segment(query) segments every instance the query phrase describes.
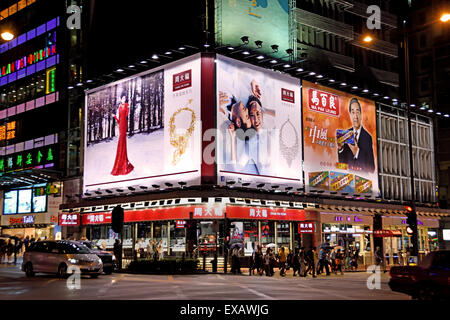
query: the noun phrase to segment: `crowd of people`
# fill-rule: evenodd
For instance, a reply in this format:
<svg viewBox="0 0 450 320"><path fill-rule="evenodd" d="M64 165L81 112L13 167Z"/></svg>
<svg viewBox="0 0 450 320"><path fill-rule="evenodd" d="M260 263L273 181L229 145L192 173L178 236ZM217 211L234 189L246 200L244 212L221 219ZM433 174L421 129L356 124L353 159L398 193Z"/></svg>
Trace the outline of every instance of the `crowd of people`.
<svg viewBox="0 0 450 320"><path fill-rule="evenodd" d="M135 250L137 258L150 258L156 260L165 258L164 257L164 248L162 240L157 241L149 239L147 243L146 243L144 238L141 238L141 240L137 239L135 246Z"/></svg>
<svg viewBox="0 0 450 320"><path fill-rule="evenodd" d="M1 238L0 241L0 263L14 263L14 255L16 258L24 253L32 243L37 240L33 237L27 236L20 238L21 237L7 238L9 239Z"/></svg>
<svg viewBox="0 0 450 320"><path fill-rule="evenodd" d="M323 246L318 249L315 246L307 250L303 247L297 248L293 251L284 247L279 248L277 251L269 247L263 252L261 245L257 245L253 252L249 262L249 275L260 275L273 276L275 273L274 269L278 267L281 277L286 276L287 270L293 269L293 276L306 277L310 274L313 278L322 273L329 275L332 273L337 274L343 274L345 270L357 270L359 251L358 249L348 249L346 253L345 250L328 246ZM231 252L231 272L234 274L240 274L241 270L239 255L241 255L241 249L236 246Z"/></svg>

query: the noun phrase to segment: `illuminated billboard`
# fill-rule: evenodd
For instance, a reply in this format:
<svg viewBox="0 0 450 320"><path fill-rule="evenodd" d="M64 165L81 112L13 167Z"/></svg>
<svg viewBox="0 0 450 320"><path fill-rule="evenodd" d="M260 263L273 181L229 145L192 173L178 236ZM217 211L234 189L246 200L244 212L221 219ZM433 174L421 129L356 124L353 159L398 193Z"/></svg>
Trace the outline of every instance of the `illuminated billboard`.
<svg viewBox="0 0 450 320"><path fill-rule="evenodd" d="M216 2L215 20L216 28L216 42L221 45L229 45L236 46L243 45L241 38L247 35L249 43L246 47L251 48L257 48L255 41L262 41L262 45L260 52L268 54L278 58L285 58L287 55L285 50L290 48L289 21L289 0L221 0ZM272 45L278 45L278 51L274 52Z"/></svg>
<svg viewBox="0 0 450 320"><path fill-rule="evenodd" d="M216 92L217 106L217 153L218 184L225 185L230 181L246 186L254 187L263 182L269 188L274 186L299 188L303 186L302 177L300 84L298 79L221 56L217 56L216 70L217 80Z"/></svg>
<svg viewBox="0 0 450 320"><path fill-rule="evenodd" d="M84 169L84 193L100 190L144 186L151 188L155 184L164 188L166 183L177 184L182 181L188 185L200 183L201 150L200 103L200 54L91 90L86 93L86 111Z"/></svg>
<svg viewBox="0 0 450 320"><path fill-rule="evenodd" d="M303 81L302 93L304 152L304 167L307 192L316 192L349 195L354 194L375 196L379 194L377 166L376 113L374 102L366 99L309 82Z"/></svg>

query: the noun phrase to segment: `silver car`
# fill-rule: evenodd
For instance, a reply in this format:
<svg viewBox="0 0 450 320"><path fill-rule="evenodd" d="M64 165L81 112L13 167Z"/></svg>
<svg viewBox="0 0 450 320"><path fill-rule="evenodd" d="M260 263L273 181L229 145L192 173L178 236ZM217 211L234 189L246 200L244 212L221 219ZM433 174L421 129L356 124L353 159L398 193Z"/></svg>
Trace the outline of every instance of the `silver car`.
<svg viewBox="0 0 450 320"><path fill-rule="evenodd" d="M22 270L26 273L27 277L32 277L36 273L54 273L58 275L62 278L66 277L75 266L80 269L81 274L88 274L95 278L103 272L103 264L101 259L85 246L74 241L62 240L57 241L39 241L32 244L24 254L22 266Z"/></svg>

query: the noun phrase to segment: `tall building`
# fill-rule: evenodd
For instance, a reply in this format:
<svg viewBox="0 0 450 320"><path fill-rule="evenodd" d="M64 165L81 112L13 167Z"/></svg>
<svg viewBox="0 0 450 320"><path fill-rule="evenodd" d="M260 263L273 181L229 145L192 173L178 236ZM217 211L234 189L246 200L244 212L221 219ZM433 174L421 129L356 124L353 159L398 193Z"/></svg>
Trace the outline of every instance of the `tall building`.
<svg viewBox="0 0 450 320"><path fill-rule="evenodd" d="M63 237L85 237L111 248L118 235L111 228L111 210L119 204L125 211L123 238L125 262L145 254L135 246L138 239L159 242L167 256L218 254L222 266L230 245L237 242L248 256L256 242L266 246L307 247L327 242L360 251L360 265L372 265L375 246L382 246L391 264L403 264L412 239L406 232L406 205L411 200L407 119L400 79L402 60L399 49L399 9L389 1L376 1L381 13L381 29L368 29L367 3L351 1L274 1L220 0L178 4L174 11L171 3L146 4L141 1L116 2L84 1L75 2L83 9L81 30L60 28L65 38L64 62L66 75L62 77L59 101L64 107L59 124L64 127L63 188L58 223ZM421 253L434 248L440 220L449 212L437 208L433 120L419 109L412 117L416 207L419 218L419 249ZM372 41L363 41L368 34Z"/></svg>
<svg viewBox="0 0 450 320"><path fill-rule="evenodd" d="M59 205L63 202L63 183L69 176L80 176L79 151L79 132L80 114L70 106L72 100L67 94L67 85L75 81L81 81L82 70L79 63L80 51L80 40L76 30L66 29L66 1L29 0L9 1L0 3L0 32L10 31L15 37L9 41L2 40L0 47L1 74L0 81L0 179L2 206L1 228L3 233L22 237L29 236L35 238L52 238L61 236L61 229L58 224Z"/></svg>

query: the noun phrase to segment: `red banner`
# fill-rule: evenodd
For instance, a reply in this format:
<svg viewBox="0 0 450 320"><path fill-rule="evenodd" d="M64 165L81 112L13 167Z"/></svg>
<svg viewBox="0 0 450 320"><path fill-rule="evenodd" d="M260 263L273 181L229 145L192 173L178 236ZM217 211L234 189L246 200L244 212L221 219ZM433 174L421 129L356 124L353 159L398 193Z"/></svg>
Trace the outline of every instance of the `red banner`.
<svg viewBox="0 0 450 320"><path fill-rule="evenodd" d="M204 205L200 205L196 206L186 206L163 208L156 208L137 210L125 210L124 215L124 222L152 221L161 220L181 220L190 218L190 213L192 213L193 218L204 219L224 218L224 214L223 207L216 206L212 207ZM111 224L111 212L97 212L95 213L82 214L82 225L101 224Z"/></svg>
<svg viewBox="0 0 450 320"><path fill-rule="evenodd" d="M226 210L227 218L236 219L249 219L272 220L282 220L301 221L305 220L305 210L282 208L255 207L227 206Z"/></svg>
<svg viewBox="0 0 450 320"><path fill-rule="evenodd" d="M314 234L315 230L315 223L313 222L300 222L302 223L298 223L298 229L300 234L305 233Z"/></svg>
<svg viewBox="0 0 450 320"><path fill-rule="evenodd" d="M79 226L80 224L80 214L78 213L61 213L59 216L59 225L62 226Z"/></svg>
<svg viewBox="0 0 450 320"><path fill-rule="evenodd" d="M399 230L374 230L373 234L375 238L376 237L400 237L402 236L402 232Z"/></svg>

